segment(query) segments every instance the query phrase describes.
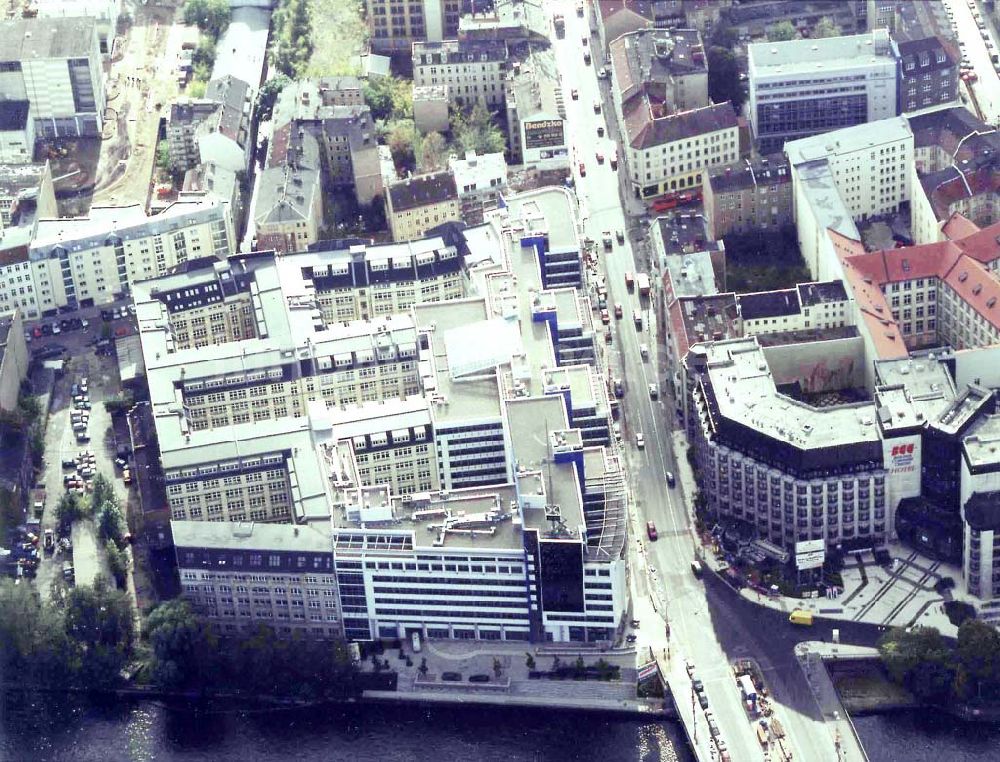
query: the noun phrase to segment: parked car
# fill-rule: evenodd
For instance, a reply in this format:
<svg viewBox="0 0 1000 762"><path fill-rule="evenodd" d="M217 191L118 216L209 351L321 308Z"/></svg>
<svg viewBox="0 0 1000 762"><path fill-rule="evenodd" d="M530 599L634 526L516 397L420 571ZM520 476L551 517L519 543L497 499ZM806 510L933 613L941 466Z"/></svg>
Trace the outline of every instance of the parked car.
<svg viewBox="0 0 1000 762"><path fill-rule="evenodd" d="M474 674L469 677L467 681L474 683L486 683L490 682L490 677L486 674Z"/></svg>
<svg viewBox="0 0 1000 762"><path fill-rule="evenodd" d="M460 682L462 680L462 676L459 672L454 672L446 671L441 674L442 681L456 682Z"/></svg>
<svg viewBox="0 0 1000 762"><path fill-rule="evenodd" d="M644 436L642 432L636 432L636 445L638 449L644 449L645 445Z"/></svg>

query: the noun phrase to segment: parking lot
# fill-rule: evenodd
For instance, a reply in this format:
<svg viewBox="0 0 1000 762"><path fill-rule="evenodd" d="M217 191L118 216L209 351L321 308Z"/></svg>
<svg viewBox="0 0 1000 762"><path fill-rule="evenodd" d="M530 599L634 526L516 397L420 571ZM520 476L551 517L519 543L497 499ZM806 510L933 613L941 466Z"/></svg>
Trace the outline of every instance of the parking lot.
<svg viewBox="0 0 1000 762"><path fill-rule="evenodd" d="M123 470L113 463L118 455L111 417L104 407L104 401L118 396L121 389L111 339L102 339L102 334L134 331L129 315L105 322L97 310L91 310L84 327L76 327L71 323L57 333L51 327L54 319L29 324L27 328L32 334L31 350L35 356L64 360L63 372L57 376L50 400L48 424L45 433L45 467L39 482L46 492L41 531L51 530L60 541L56 506L67 489L75 490L81 497L88 495L94 475L101 473L108 477L123 505L127 504L127 489L122 480ZM73 563L76 584L89 584L98 573L109 574L92 520L76 523L71 534L72 549L60 542L53 553L45 553L38 570L37 584L41 597L46 598L69 580L64 580L63 567L68 560ZM42 331L41 325L50 325L49 331Z"/></svg>

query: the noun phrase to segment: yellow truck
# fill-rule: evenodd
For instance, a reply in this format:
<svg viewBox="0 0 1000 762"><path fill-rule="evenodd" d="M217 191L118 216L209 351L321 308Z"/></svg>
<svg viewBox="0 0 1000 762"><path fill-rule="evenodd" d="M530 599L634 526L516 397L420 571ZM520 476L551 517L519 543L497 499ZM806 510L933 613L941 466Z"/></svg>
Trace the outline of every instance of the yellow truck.
<svg viewBox="0 0 1000 762"><path fill-rule="evenodd" d="M805 626L811 626L813 623L813 612L799 609L799 610L793 610L789 616L789 622L796 625Z"/></svg>

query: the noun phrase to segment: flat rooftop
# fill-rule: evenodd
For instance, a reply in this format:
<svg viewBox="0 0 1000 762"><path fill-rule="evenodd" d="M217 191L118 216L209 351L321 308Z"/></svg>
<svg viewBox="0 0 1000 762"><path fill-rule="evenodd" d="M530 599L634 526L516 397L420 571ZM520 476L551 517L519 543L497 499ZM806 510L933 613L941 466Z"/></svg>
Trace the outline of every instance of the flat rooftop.
<svg viewBox="0 0 1000 762"><path fill-rule="evenodd" d="M748 63L751 76L783 76L807 74L828 75L832 72L876 64L895 65L887 34L883 32L883 43L878 43L878 33L776 42L753 43L748 45Z"/></svg>
<svg viewBox="0 0 1000 762"><path fill-rule="evenodd" d="M878 430L875 424L875 406L870 402L819 408L796 401L778 392L763 351L755 340L751 338L719 342L703 345L708 355L708 370L720 415L769 437L804 449L842 447L864 442L879 442Z"/></svg>
<svg viewBox="0 0 1000 762"><path fill-rule="evenodd" d="M331 517L334 541L338 556L359 555L364 552L408 552L441 548L460 548L473 554L477 551L492 552L507 550L523 553L522 524L517 513L510 510L511 501L516 501L517 493L512 485L492 485L487 488L470 488L439 492L417 493L404 496L391 496L386 486L364 487L355 495L358 503L345 510L334 510Z"/></svg>
<svg viewBox="0 0 1000 762"><path fill-rule="evenodd" d="M665 256L666 271L663 277L669 282L669 286L674 298L693 296L710 296L718 293L711 254L705 250L679 256Z"/></svg>
<svg viewBox="0 0 1000 762"><path fill-rule="evenodd" d="M523 228L525 237L535 232L547 232L549 239L549 247L551 252L560 252L579 249L579 239L577 233L577 213L572 194L568 189L551 186L513 195L506 199L508 212L515 228Z"/></svg>
<svg viewBox="0 0 1000 762"><path fill-rule="evenodd" d="M202 548L226 550L267 550L296 552L301 551L308 552L331 553L333 546L330 529L320 524L301 525L242 522L180 521L173 520L171 526L175 546L179 548Z"/></svg>
<svg viewBox="0 0 1000 762"><path fill-rule="evenodd" d="M495 376L452 379L449 355L445 337L448 331L485 320L487 316L485 299L478 297L454 301L419 304L412 308L418 332L428 335L429 349L420 353L420 372L425 393L434 400L434 417L438 426L476 419L494 418L500 416L500 396Z"/></svg>
<svg viewBox="0 0 1000 762"><path fill-rule="evenodd" d="M966 458L971 466L986 466L1000 462L1000 415L989 415L977 421L963 441L963 447Z"/></svg>

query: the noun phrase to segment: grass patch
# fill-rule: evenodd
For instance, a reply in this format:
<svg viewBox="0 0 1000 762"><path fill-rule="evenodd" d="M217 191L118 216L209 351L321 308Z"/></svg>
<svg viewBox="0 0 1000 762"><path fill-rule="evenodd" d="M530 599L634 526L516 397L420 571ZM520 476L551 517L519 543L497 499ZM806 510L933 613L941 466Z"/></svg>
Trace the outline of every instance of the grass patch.
<svg viewBox="0 0 1000 762"><path fill-rule="evenodd" d="M357 0L313 0L310 10L313 50L306 73L312 77L359 74L351 59L360 53L368 35L367 27L364 21L362 3Z"/></svg>

